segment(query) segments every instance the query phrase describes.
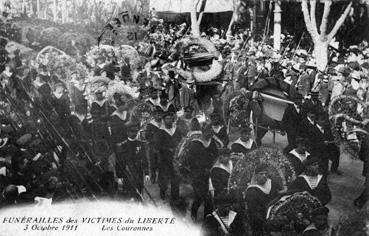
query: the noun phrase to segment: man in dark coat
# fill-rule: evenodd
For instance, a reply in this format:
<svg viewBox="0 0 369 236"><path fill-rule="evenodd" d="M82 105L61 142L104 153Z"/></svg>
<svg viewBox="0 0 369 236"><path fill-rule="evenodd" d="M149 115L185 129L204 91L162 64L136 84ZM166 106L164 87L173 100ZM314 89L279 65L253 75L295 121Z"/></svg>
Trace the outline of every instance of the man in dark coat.
<svg viewBox="0 0 369 236"><path fill-rule="evenodd" d="M323 173L328 173L329 165L329 160L331 160L331 166L330 170L332 174L342 175L342 172L338 170L339 164L340 152L339 148L335 143L334 137L331 130L331 126L329 122L326 118L325 114L320 114L317 121L317 126L319 130L323 136L324 140L323 139L324 145L324 149L325 158L322 159L322 163Z"/></svg>
<svg viewBox="0 0 369 236"><path fill-rule="evenodd" d="M116 172L117 178L123 178L125 182L126 187L132 191L130 192L139 199L140 199L143 192L144 184L144 177L149 174L147 168L148 164L148 160L146 160L144 143L138 140L138 135L139 125L134 123L127 123L127 139L122 142L117 144Z"/></svg>
<svg viewBox="0 0 369 236"><path fill-rule="evenodd" d="M227 129L223 121L222 116L218 113L212 113L210 117L211 121L211 125L213 130L214 138L218 143L218 147L223 148L228 146L229 140Z"/></svg>
<svg viewBox="0 0 369 236"><path fill-rule="evenodd" d="M213 138L213 132L212 127L208 125L203 128L202 137L199 139L192 140L188 149L187 155L187 159L189 163L190 175L191 180L192 178L192 185L194 192L194 200L191 209L191 217L195 222L197 218L197 214L198 210L202 203L205 203L204 215L210 213L212 207L209 200L209 184L210 170L214 164L218 155L218 151L217 147L216 142Z"/></svg>
<svg viewBox="0 0 369 236"><path fill-rule="evenodd" d="M219 152L219 158L218 160L212 168L210 174L210 181L211 185L209 185L213 188L214 194L213 193L214 198L224 193L228 193L228 191L230 176L232 172L233 168L233 164L231 160L230 161L230 156L231 150L227 149L220 149Z"/></svg>
<svg viewBox="0 0 369 236"><path fill-rule="evenodd" d="M149 153L151 164L151 179L152 183L155 183L156 179L156 173L158 170L158 154L154 140L154 137L156 134L160 129L162 125L162 118L163 114L161 108L159 107L155 107L153 113L153 117L154 119L147 124L146 127L145 137L148 142L149 148Z"/></svg>
<svg viewBox="0 0 369 236"><path fill-rule="evenodd" d="M175 172L173 166L173 158L177 147L183 136L179 130L174 124L174 114L171 112L166 112L163 116L163 126L155 133L154 137L154 141L156 149L158 153L159 161L159 179L160 195L163 200L165 197L169 182L170 180L171 188L171 196L172 200L179 199L179 182L178 177Z"/></svg>
<svg viewBox="0 0 369 236"><path fill-rule="evenodd" d="M234 211L232 206L236 201L228 194L222 194L214 199L215 206L215 210L210 214L205 217L204 222L202 226L205 232L204 236L224 236L222 235L238 236L245 235L246 231L245 232L244 217L241 213Z"/></svg>
<svg viewBox="0 0 369 236"><path fill-rule="evenodd" d="M302 101L302 96L297 95L294 99L294 104L289 104L286 109L283 116L282 121L282 123L283 127L287 134L288 143L288 147L286 149L287 152L296 146L296 139L298 131L299 125L306 115L305 114L301 107Z"/></svg>
<svg viewBox="0 0 369 236"><path fill-rule="evenodd" d="M362 176L368 179L369 163L369 136L366 136L362 141L362 142L360 146L359 157L363 162L363 167ZM357 197L354 201L354 205L360 209L364 206L367 201L369 194L369 188L368 181L369 180L365 181L364 188L362 192L359 197Z"/></svg>
<svg viewBox="0 0 369 236"><path fill-rule="evenodd" d="M328 184L326 176L319 174L319 167L317 158L311 158L305 162L305 171L292 182L288 188L289 191L294 192L302 192L306 191L317 198L321 201L322 205L326 205L331 199L331 193Z"/></svg>
<svg viewBox="0 0 369 236"><path fill-rule="evenodd" d="M267 204L277 196L278 190L276 187L276 184L273 184L272 180L267 177L268 173L267 170L268 166L264 164L259 164L255 169L255 183L251 183L247 189L245 197L248 213L250 225L254 236L263 236L265 232L264 230L266 218L267 210Z"/></svg>

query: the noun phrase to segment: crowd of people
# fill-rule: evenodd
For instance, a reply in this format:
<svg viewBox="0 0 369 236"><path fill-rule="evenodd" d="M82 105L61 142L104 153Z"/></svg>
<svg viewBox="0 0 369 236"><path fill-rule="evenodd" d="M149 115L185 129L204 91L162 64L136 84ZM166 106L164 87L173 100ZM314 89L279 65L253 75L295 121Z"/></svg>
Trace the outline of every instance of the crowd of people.
<svg viewBox="0 0 369 236"><path fill-rule="evenodd" d="M328 204L332 198L327 179L328 174L342 175L339 166L340 151L333 133L328 113L330 101L341 95L351 95L366 103L369 98L369 49L367 41L343 51L332 50L327 71L319 71L313 63L312 56L305 50L289 47L288 38L281 53L276 53L263 42L253 42L247 30L230 36L215 27L201 35L215 44L220 52L218 60L224 67L215 84L188 84L175 67L186 68L179 59L173 67L166 67L176 53L173 44L190 32L186 24L168 27L159 20L152 23L151 40L144 56L147 64L140 66L133 66L128 59L121 65L113 56L107 61L99 60L94 66L86 65L89 75L108 82L122 82L128 86L137 87L140 94L132 107L132 97L116 92L110 100L104 86L91 90L86 89L87 78L81 78L77 71L68 71L69 83L60 71L52 71L35 59L23 58L18 50L12 55L8 55L5 49L6 42L1 44L1 85L0 174L1 206L38 202L47 203L84 198L94 199L105 197L143 201L154 200L146 187L150 183L159 187L161 200L170 202L174 210L184 213L190 199L183 198L181 190L182 181L175 164L178 147L184 139L191 138L186 149L184 167L193 189L193 197L190 216L194 222L201 222L208 235L256 235L264 235L281 229L273 229L266 221L268 205L274 200L293 193L306 191L319 200L322 206L313 210L297 231L303 235L328 235ZM245 156L262 145L262 137L273 128L287 135L288 145L283 150L297 176L283 191L279 191L269 176L269 168L264 162L255 167L252 181L241 198L229 190L229 181L235 163L231 158L231 153L240 153ZM272 87L281 91L290 102L284 112L280 121L268 120L260 114L258 128L252 121L242 124L240 131L232 128L227 121L224 112L227 98L235 92L251 91L250 103L260 107L261 94L266 87ZM368 147L368 138L362 139L354 133L351 138L361 143L360 156L367 165ZM141 119L134 111L137 107L150 108L143 111L151 115L148 121ZM359 209L366 203L365 191L354 203ZM354 105L354 113L361 117L364 108ZM203 212L198 211L203 203Z"/></svg>

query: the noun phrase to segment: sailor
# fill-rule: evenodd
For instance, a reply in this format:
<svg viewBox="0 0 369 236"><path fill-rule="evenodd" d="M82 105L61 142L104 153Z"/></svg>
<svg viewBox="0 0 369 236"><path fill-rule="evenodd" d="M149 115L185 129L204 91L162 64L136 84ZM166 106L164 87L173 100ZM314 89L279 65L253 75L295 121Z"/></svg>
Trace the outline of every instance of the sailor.
<svg viewBox="0 0 369 236"><path fill-rule="evenodd" d="M245 154L255 149L256 148L256 144L252 138L251 137L251 133L252 129L249 127L247 127L242 129L240 134L240 138L239 138L231 144L231 148L232 152Z"/></svg>
<svg viewBox="0 0 369 236"><path fill-rule="evenodd" d="M305 168L304 172L300 175L288 186L288 190L294 192L302 192L307 191L312 195L319 199L322 205L326 205L331 199L331 193L328 184L326 176L319 174L319 167L317 158L309 158L305 163Z"/></svg>

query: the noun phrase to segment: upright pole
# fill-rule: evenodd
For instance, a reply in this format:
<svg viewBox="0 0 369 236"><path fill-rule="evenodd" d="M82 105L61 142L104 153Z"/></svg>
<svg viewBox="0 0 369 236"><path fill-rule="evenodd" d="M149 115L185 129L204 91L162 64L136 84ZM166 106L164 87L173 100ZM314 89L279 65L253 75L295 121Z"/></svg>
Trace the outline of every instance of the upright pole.
<svg viewBox="0 0 369 236"><path fill-rule="evenodd" d="M37 18L40 18L40 0L37 0L36 14Z"/></svg>
<svg viewBox="0 0 369 236"><path fill-rule="evenodd" d="M57 22L57 0L54 0L53 3L53 16L54 22Z"/></svg>
<svg viewBox="0 0 369 236"><path fill-rule="evenodd" d="M280 0L275 0L274 3L274 29L273 42L274 50L279 51L281 46L281 12L282 12L281 8L281 4Z"/></svg>

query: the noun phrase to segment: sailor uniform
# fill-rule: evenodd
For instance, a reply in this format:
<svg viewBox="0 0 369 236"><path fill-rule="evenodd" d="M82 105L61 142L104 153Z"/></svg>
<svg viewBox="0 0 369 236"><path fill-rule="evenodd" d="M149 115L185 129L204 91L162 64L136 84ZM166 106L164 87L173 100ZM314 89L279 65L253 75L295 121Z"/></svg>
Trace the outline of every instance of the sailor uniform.
<svg viewBox="0 0 369 236"><path fill-rule="evenodd" d="M204 215L205 215L211 212L212 207L208 199L209 195L209 185L210 169L214 164L216 160L218 151L215 140L211 139L209 141L199 140L201 139L196 139L191 141L188 149L187 158L189 165L190 172L190 176L192 180L192 185L194 192L194 201L191 208L191 212L192 216L196 218L198 209L204 201L205 206Z"/></svg>
<svg viewBox="0 0 369 236"><path fill-rule="evenodd" d="M214 189L214 197L218 196L220 194L228 192L229 188L229 184L230 176L232 172L233 168L233 164L231 160L228 160L230 161L226 164L225 164L218 162L215 164L211 170L210 175L210 189Z"/></svg>
<svg viewBox="0 0 369 236"><path fill-rule="evenodd" d="M114 111L110 117L111 127L111 140L113 144L114 144L126 139L127 137L127 135L125 123L129 120L129 116L127 111L124 111L121 113L116 110L117 111Z"/></svg>
<svg viewBox="0 0 369 236"><path fill-rule="evenodd" d="M238 153L242 153L245 154L255 149L256 149L256 143L251 139L250 139L245 142L243 141L239 138L234 142L232 143L231 148L232 152Z"/></svg>
<svg viewBox="0 0 369 236"><path fill-rule="evenodd" d="M151 167L151 173L154 174L153 177L154 178L156 177L155 174L158 169L159 163L158 154L156 150L156 146L154 141L154 137L156 133L160 130L162 124L161 123L154 120L151 120L146 126L146 128L145 137L148 142L149 146L149 152ZM155 179L152 179L152 181L155 181Z"/></svg>
<svg viewBox="0 0 369 236"><path fill-rule="evenodd" d="M90 113L92 117L92 123L93 133L96 137L97 138L107 140L110 136L111 129L109 129L108 124L108 119L113 109L109 104L107 100L103 99L105 100L98 101L96 100L92 102L91 106Z"/></svg>
<svg viewBox="0 0 369 236"><path fill-rule="evenodd" d="M335 232L335 230L333 228L329 227L325 230L323 231L318 230L314 224L311 224L302 232L302 236L331 236L336 235Z"/></svg>
<svg viewBox="0 0 369 236"><path fill-rule="evenodd" d="M272 183L271 179L267 179L266 183L263 186L255 184L256 185L252 184L247 188L245 198L247 206L249 219L250 219L250 225L252 229L253 233L252 235L257 236L264 236L264 227L267 210L267 206L270 201L274 199L277 195L278 190L276 189L276 185Z"/></svg>
<svg viewBox="0 0 369 236"><path fill-rule="evenodd" d="M226 235L239 236L244 235L245 231L245 229L242 215L236 212L231 210L232 211L229 211L228 215L224 217L219 216L217 211L214 211L206 216L202 227L204 231L204 235L207 236L221 236Z"/></svg>
<svg viewBox="0 0 369 236"><path fill-rule="evenodd" d="M298 133L299 123L303 120L306 115L303 112L301 108L291 104L287 106L283 115L282 122L283 127L287 134L288 143L291 148L294 148L296 145L296 138Z"/></svg>
<svg viewBox="0 0 369 236"><path fill-rule="evenodd" d="M327 181L326 177L319 175L315 177L303 175L300 175L292 182L288 188L290 191L295 192L302 192L306 191L308 192L319 199L323 205L326 205L331 199L331 194Z"/></svg>
<svg viewBox="0 0 369 236"><path fill-rule="evenodd" d="M163 198L168 187L169 181L171 182L171 195L172 199L177 199L179 196L179 182L178 178L175 173L173 166L173 160L176 148L182 138L181 132L174 126L170 129L166 129L168 128L163 127L154 134L154 142L158 153L159 161L159 187Z"/></svg>
<svg viewBox="0 0 369 236"><path fill-rule="evenodd" d="M130 181L139 192L142 193L144 184L144 174L147 173L147 168L148 164L145 157L145 153L144 144L136 139L127 138L126 140L122 142L117 144L116 172L117 177L125 179L125 181ZM130 186L127 182L125 186Z"/></svg>
<svg viewBox="0 0 369 236"><path fill-rule="evenodd" d="M221 148L226 147L228 145L229 139L226 127L224 126L212 126L212 127L214 133L214 137L213 137L218 144L218 147Z"/></svg>
<svg viewBox="0 0 369 236"><path fill-rule="evenodd" d="M296 175L300 175L304 170L305 168L303 163L310 157L310 153L305 151L305 153L301 154L296 151L296 149L292 149L287 155L287 156L291 163L295 171Z"/></svg>

